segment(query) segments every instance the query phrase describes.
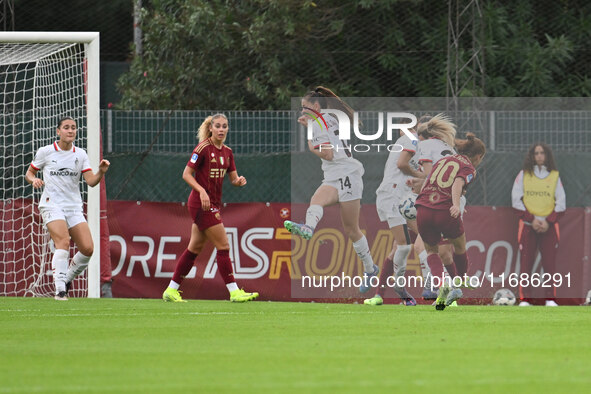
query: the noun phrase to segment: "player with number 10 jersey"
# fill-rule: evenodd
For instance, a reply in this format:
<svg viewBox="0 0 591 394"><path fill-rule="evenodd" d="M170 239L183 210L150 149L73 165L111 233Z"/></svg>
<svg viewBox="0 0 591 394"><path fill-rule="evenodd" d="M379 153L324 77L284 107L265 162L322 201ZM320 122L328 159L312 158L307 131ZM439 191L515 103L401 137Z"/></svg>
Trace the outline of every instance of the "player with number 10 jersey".
<svg viewBox="0 0 591 394"><path fill-rule="evenodd" d="M468 132L466 140L456 140L455 143L458 154L445 157L439 160L427 177L415 204L417 208L417 225L428 255L427 260L433 276L443 278L443 264L438 254L439 250L438 245L442 236L447 238L454 247L453 259L456 266L468 267L468 261L466 253L466 241L460 207L460 198L465 188L474 180L476 173L475 167L481 162L486 150L484 143L473 134ZM462 296L462 290L442 286L436 301L436 309L441 310L450 305Z"/></svg>

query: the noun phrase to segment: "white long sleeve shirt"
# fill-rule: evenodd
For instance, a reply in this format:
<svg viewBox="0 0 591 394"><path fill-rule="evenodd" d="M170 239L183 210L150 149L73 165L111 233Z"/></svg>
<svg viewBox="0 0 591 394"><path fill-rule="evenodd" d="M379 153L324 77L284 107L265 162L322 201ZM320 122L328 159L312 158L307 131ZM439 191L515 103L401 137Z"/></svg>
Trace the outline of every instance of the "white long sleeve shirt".
<svg viewBox="0 0 591 394"><path fill-rule="evenodd" d="M522 169L517 176L513 185L512 192L512 207L518 210L525 211L527 210L523 202L524 191L523 184L523 177L524 173ZM566 209L566 197L564 188L559 176L555 191L555 205L554 212L564 212ZM543 166L534 165L534 175L540 179L543 179L550 175L550 172ZM533 216L537 219L544 219L547 217Z"/></svg>

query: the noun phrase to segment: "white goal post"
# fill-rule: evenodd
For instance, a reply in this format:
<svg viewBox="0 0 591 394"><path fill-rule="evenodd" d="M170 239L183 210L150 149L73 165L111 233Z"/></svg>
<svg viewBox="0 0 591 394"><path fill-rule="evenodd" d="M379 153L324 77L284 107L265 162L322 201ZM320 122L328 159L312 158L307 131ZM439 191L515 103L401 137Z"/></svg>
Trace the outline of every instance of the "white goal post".
<svg viewBox="0 0 591 394"><path fill-rule="evenodd" d="M72 115L78 124L78 134L75 145L87 150L93 171L97 172L100 159L99 58L99 32L0 32L0 141L4 173L0 185L0 207L2 211L0 219L0 235L2 249L0 253L0 296L46 296L54 294L53 283L48 274L51 268L48 238L39 218L37 204L40 194L25 182L24 175L36 151L42 146L51 144L55 140L58 117ZM80 279L76 296L100 297L100 185L93 188L84 185L83 194L86 198L87 218L94 244L94 251L85 277Z"/></svg>

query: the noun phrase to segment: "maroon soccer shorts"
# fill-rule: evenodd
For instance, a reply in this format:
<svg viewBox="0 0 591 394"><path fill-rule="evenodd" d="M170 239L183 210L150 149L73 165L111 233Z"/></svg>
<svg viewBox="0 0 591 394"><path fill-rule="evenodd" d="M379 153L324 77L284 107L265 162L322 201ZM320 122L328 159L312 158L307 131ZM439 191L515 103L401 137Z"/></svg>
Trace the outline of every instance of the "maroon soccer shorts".
<svg viewBox="0 0 591 394"><path fill-rule="evenodd" d="M460 217L456 218L452 218L448 209L438 210L419 205L417 208L417 224L419 232L424 242L430 245L436 245L440 243L442 236L449 239L453 239L461 236L464 232L463 222Z"/></svg>
<svg viewBox="0 0 591 394"><path fill-rule="evenodd" d="M212 208L208 211L204 211L201 207L196 207L190 206L188 207L192 220L198 227L199 231L205 231L206 229L222 223L221 215L218 208Z"/></svg>

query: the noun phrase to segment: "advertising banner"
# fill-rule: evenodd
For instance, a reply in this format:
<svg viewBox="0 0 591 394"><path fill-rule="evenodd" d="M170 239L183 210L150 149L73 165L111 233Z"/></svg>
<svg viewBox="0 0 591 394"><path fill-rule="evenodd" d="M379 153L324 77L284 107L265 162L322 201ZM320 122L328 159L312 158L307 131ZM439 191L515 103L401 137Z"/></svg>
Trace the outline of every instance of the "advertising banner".
<svg viewBox="0 0 591 394"><path fill-rule="evenodd" d="M361 295L357 289L362 273L362 265L343 231L338 207L328 207L312 239L308 241L292 236L283 227L283 220L303 220L307 206L303 204L261 203L228 204L221 211L229 242L237 283L246 290L260 292L260 300L295 301L360 302L376 293L375 287ZM518 222L511 208L482 207L470 206L464 216L470 265L468 272L477 288L464 290L464 302L489 303L495 291L501 288L511 289L517 296L519 284L536 288L541 296L543 288L552 285L556 288L556 296L568 303L577 303L584 298L591 284L590 266L584 252L590 235L585 233L585 222L589 216L584 208L569 208L560 222L560 240L555 273L545 273L540 270L539 255L532 273L521 273L517 240ZM186 205L178 203L154 203L122 201L110 201L108 207L114 297L159 298L172 277L176 261L188 245L192 223ZM227 299L228 294L222 279L218 276L214 248L209 242L196 260L195 265L182 284L183 297L187 299ZM360 225L368 240L373 260L381 267L392 246L393 238L385 223L380 222L374 205L363 205L361 213ZM408 258L405 285L419 303L422 276L418 258L413 251ZM392 283L372 283L373 287L386 286L386 302L399 303Z"/></svg>

